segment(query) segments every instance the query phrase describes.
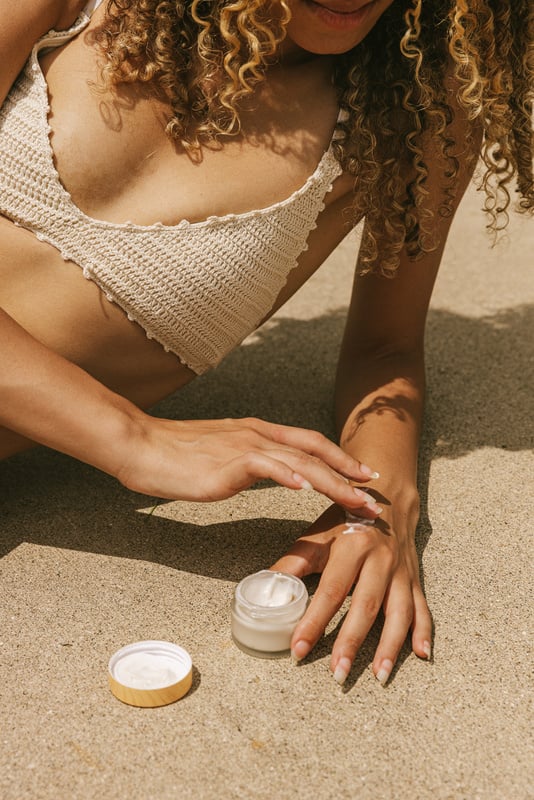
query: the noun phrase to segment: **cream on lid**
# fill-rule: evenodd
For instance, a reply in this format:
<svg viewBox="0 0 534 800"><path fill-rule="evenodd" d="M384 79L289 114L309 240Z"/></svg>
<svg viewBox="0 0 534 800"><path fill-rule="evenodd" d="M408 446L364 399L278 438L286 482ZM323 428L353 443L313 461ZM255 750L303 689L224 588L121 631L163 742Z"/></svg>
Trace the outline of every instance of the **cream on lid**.
<svg viewBox="0 0 534 800"><path fill-rule="evenodd" d="M188 679L191 674L192 666L191 659L187 651L175 644L163 641L141 641L122 648L113 655L109 663L109 672L111 679L122 686L134 690L145 690L152 691L166 688Z"/></svg>
<svg viewBox="0 0 534 800"><path fill-rule="evenodd" d="M173 658L164 654L157 655L146 652L133 652L122 657L115 666L114 673L115 679L122 684L131 688L149 690L163 688L178 682L183 676L182 671Z"/></svg>

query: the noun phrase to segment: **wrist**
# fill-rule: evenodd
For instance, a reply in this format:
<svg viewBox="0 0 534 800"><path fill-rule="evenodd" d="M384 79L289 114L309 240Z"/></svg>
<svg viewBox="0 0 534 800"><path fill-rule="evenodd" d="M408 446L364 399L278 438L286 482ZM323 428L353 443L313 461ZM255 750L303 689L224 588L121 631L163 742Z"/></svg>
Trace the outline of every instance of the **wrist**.
<svg viewBox="0 0 534 800"><path fill-rule="evenodd" d="M120 395L115 395L107 402L105 415L98 425L86 455L75 455L79 458L123 482L122 477L137 452L142 449L146 438L146 434L148 415Z"/></svg>
<svg viewBox="0 0 534 800"><path fill-rule="evenodd" d="M413 538L419 517L420 509L420 497L416 485L410 482L391 481L381 477L366 484L358 484L358 487L374 498L376 502L382 509L379 519L389 532L393 533L397 539Z"/></svg>

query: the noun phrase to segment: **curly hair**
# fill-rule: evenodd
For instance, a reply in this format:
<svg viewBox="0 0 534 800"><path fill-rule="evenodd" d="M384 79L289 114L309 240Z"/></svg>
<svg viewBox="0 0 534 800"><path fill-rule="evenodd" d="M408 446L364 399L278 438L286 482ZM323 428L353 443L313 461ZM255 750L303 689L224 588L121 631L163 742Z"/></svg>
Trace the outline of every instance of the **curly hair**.
<svg viewBox="0 0 534 800"><path fill-rule="evenodd" d="M534 212L532 102L534 91L534 8L531 0L394 0L362 42L350 52L335 57L334 78L341 108L347 112L334 147L339 163L355 178L354 220L366 216L366 233L360 249L360 272L376 271L388 276L395 272L403 246L414 260L436 248L431 212L425 205L429 168L424 159L423 137L430 134L439 147L445 168L441 177L442 194L438 214L452 216L460 163L452 153L455 142L450 130L455 117L446 78L452 75L456 88L456 105L483 130L482 159L485 168L482 180L490 230L495 235L507 224L514 178L519 196L517 211ZM108 0L106 19L92 35L103 55L102 73L105 84L148 83L168 101L171 110L166 132L189 152L198 154L203 146L240 133L240 103L261 83L283 40L290 13L286 0Z"/></svg>

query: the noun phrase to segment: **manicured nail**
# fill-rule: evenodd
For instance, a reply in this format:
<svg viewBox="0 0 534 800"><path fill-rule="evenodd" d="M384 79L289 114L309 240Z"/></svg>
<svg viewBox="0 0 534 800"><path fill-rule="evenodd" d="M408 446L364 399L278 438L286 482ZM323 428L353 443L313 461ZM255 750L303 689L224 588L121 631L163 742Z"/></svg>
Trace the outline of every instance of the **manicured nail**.
<svg viewBox="0 0 534 800"><path fill-rule="evenodd" d="M422 645L422 649L427 659L431 657L431 646L430 642L425 640Z"/></svg>
<svg viewBox="0 0 534 800"><path fill-rule="evenodd" d="M313 487L311 483L298 473L294 473L293 476L294 480L300 485L300 489L305 490L313 490Z"/></svg>
<svg viewBox="0 0 534 800"><path fill-rule="evenodd" d="M365 506L367 508L374 513L378 515L382 513L383 511L383 507L379 506L374 500L372 503L366 503Z"/></svg>
<svg viewBox="0 0 534 800"><path fill-rule="evenodd" d="M357 487L353 487L353 491L359 499L363 501L366 506L375 513L381 513L382 507L378 506L375 497L363 491Z"/></svg>
<svg viewBox="0 0 534 800"><path fill-rule="evenodd" d="M358 499L359 500L363 500L366 506L376 505L376 501L372 494L369 494L356 486L352 486L352 490Z"/></svg>
<svg viewBox="0 0 534 800"><path fill-rule="evenodd" d="M345 657L339 658L339 660L333 674L334 679L338 684L343 685L347 678L351 668L352 664L349 658Z"/></svg>
<svg viewBox="0 0 534 800"><path fill-rule="evenodd" d="M393 664L391 660L387 659L384 659L378 672L376 675L377 680L381 685L385 685L390 675L393 668Z"/></svg>
<svg viewBox="0 0 534 800"><path fill-rule="evenodd" d="M360 471L372 479L376 479L380 477L379 473L371 469L371 468L364 464L360 464Z"/></svg>
<svg viewBox="0 0 534 800"><path fill-rule="evenodd" d="M291 652L291 657L293 661L298 662L304 658L309 652L311 648L309 644L305 640L300 640L292 647Z"/></svg>

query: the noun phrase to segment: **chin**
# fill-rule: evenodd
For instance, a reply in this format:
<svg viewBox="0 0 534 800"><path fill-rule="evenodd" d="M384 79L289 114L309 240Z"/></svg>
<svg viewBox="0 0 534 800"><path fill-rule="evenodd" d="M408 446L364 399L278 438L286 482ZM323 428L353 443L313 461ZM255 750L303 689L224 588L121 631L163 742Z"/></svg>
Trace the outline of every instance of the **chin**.
<svg viewBox="0 0 534 800"><path fill-rule="evenodd" d="M293 0L290 4L292 17L287 29L287 38L298 47L315 55L339 55L350 51L363 40L393 0Z"/></svg>

